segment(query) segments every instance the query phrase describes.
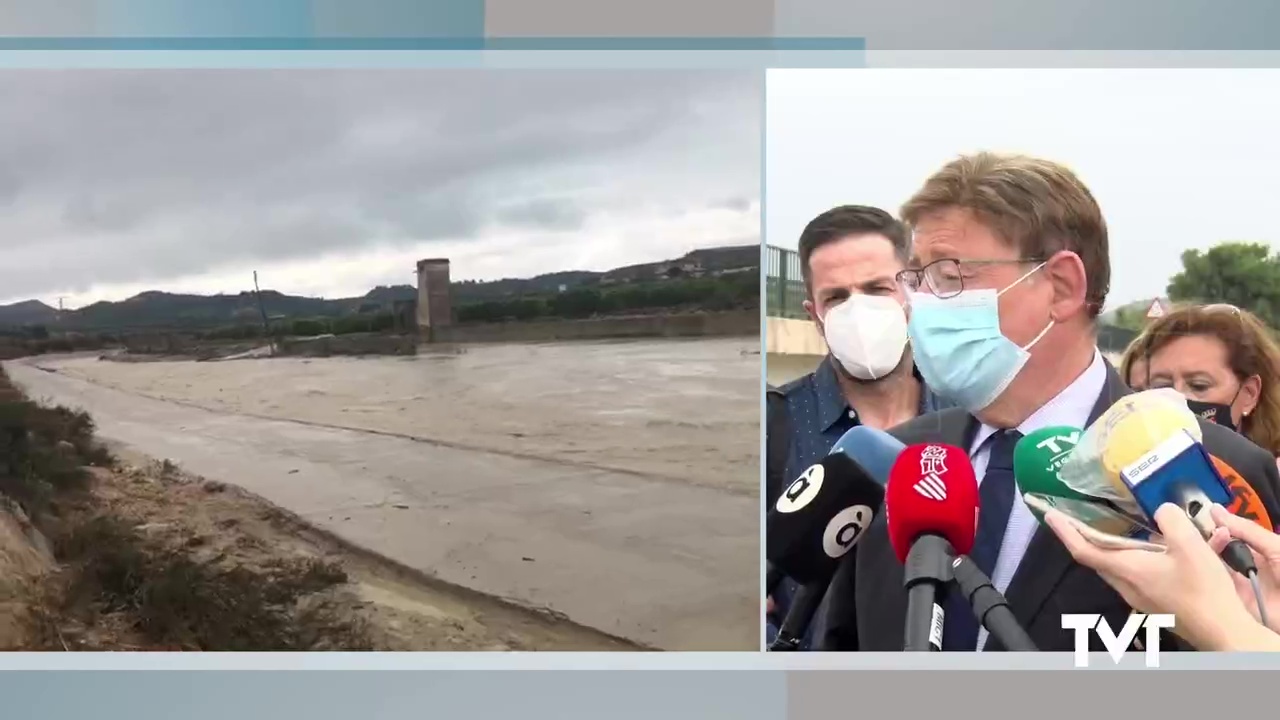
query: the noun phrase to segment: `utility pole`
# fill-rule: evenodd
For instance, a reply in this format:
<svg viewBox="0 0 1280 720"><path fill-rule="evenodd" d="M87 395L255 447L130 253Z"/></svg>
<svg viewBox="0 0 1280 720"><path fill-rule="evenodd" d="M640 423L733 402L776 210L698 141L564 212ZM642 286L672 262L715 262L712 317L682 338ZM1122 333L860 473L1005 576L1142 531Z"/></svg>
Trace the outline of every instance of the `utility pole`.
<svg viewBox="0 0 1280 720"><path fill-rule="evenodd" d="M259 308L263 326L264 338L268 340L270 352L273 356L275 352L274 341L270 334L268 318L263 303L258 281L258 274L256 270L253 273L255 291L255 295Z"/></svg>

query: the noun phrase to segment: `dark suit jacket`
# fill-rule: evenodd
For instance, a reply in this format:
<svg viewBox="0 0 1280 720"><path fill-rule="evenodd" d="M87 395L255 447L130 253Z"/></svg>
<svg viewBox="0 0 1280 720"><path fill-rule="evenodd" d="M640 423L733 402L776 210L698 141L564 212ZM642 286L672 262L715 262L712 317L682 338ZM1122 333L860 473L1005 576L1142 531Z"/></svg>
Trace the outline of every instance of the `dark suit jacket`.
<svg viewBox="0 0 1280 720"><path fill-rule="evenodd" d="M826 651L902 651L907 596L903 588L903 570L890 547L883 514L878 515L854 550L845 556L829 591L825 633L821 646ZM1038 527L1005 595L1013 613L1041 651L1074 651L1074 633L1061 628L1062 613L1099 613L1115 628L1121 627L1132 610L1122 598L1093 571L1076 563L1048 527ZM1271 517L1280 517L1280 477L1274 457L1242 436L1218 425L1201 420L1205 449L1233 467L1254 487ZM949 409L919 417L890 431L906 444L937 442L968 449L981 423L961 409ZM1090 415L1090 425L1119 398L1132 392L1108 363L1105 387ZM989 638L985 650L1004 650L994 638ZM1104 650L1094 634L1095 652Z"/></svg>

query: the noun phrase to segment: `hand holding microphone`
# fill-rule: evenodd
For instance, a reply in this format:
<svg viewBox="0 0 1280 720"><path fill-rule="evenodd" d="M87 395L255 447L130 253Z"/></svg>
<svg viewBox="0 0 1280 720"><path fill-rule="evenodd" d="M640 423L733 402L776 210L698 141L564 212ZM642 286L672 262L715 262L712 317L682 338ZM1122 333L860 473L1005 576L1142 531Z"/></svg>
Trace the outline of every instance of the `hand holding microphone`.
<svg viewBox="0 0 1280 720"><path fill-rule="evenodd" d="M1201 442L1202 436L1194 414L1188 409L1185 398L1169 390L1156 389L1127 396L1108 409L1085 433L1060 469L1059 478L1070 488L1102 501L1133 519L1145 518L1153 521L1156 510L1169 502L1181 508L1206 541L1215 529L1208 510L1212 504L1231 504L1234 492L1223 478L1219 468L1230 467L1210 455ZM1252 555L1241 542L1227 542L1222 548L1222 559L1234 570L1247 578L1257 572Z"/></svg>
<svg viewBox="0 0 1280 720"><path fill-rule="evenodd" d="M1280 651L1280 637L1262 626L1250 616L1237 594L1231 575L1183 508L1173 504L1164 504L1154 514L1167 551L1161 553L1139 550L1108 550L1091 543L1077 529L1076 522L1057 510L1048 510L1044 519L1078 563L1093 569L1135 609L1145 613L1169 613L1176 617L1174 632L1198 649L1217 651ZM1227 530L1219 529L1210 541L1223 547L1227 540Z"/></svg>
<svg viewBox="0 0 1280 720"><path fill-rule="evenodd" d="M1209 542L1212 549L1218 553L1231 538L1243 542L1251 551L1258 569L1256 584L1236 574L1231 574L1237 595L1251 613L1272 631L1280 632L1280 536L1250 520L1236 515L1219 506L1211 508L1212 519L1219 525L1219 530Z"/></svg>

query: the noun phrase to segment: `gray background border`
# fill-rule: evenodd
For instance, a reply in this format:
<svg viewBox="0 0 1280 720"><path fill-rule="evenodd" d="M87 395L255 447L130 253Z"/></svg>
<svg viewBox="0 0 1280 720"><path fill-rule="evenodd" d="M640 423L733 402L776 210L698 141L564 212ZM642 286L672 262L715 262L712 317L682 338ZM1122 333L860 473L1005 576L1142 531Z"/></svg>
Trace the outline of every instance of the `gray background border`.
<svg viewBox="0 0 1280 720"><path fill-rule="evenodd" d="M219 38L230 41L220 50L0 51L0 67L1270 67L1280 65L1280 5L1271 0L1079 0L1060 3L978 0L960 5L946 0L0 0L0 30L12 38ZM874 714L881 710L906 717L938 712L1095 713L1168 707L1235 712L1254 702L1270 705L1264 677L1233 675L1231 683L1262 682L1263 692L1223 696L1234 687L1223 682L1208 692L1195 690L1178 670L1280 668L1280 656L1165 654L1162 669L1143 673L1141 655L1131 655L1121 669L1138 670L1138 675L1105 671L1114 667L1105 655L1093 657L1094 672L1061 678L1057 673L1074 671L1070 654L861 655L635 654L635 655L0 655L6 717L189 718L499 717L517 715L523 718L776 718ZM852 39L833 50L730 49L697 38L841 37ZM364 38L373 41L362 51L298 52L318 38ZM434 38L464 41L452 50L428 52L395 45L392 40ZM607 38L686 37L687 47L619 43L611 49ZM544 38L540 46L494 51L484 38ZM605 38L591 50L557 46L556 38Z"/></svg>

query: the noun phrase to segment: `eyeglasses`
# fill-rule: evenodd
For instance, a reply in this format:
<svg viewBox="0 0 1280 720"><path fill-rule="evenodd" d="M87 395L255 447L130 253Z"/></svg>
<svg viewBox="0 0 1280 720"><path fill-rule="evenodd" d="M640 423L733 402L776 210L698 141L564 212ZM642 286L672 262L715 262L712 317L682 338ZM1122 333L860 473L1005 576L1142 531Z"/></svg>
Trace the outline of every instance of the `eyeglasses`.
<svg viewBox="0 0 1280 720"><path fill-rule="evenodd" d="M1207 312L1228 312L1240 317L1241 315L1241 309L1231 304L1223 303L1214 303L1201 306L1200 310Z"/></svg>
<svg viewBox="0 0 1280 720"><path fill-rule="evenodd" d="M962 260L951 258L944 258L932 262L920 268L908 268L897 273L896 279L900 285L912 292L919 292L922 287L942 300L958 296L964 289L965 277L964 268L1012 264L1025 264L1046 262L1042 259L988 260Z"/></svg>

